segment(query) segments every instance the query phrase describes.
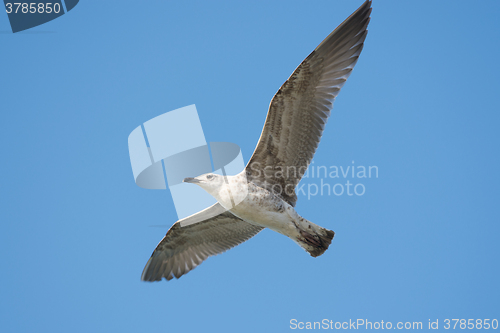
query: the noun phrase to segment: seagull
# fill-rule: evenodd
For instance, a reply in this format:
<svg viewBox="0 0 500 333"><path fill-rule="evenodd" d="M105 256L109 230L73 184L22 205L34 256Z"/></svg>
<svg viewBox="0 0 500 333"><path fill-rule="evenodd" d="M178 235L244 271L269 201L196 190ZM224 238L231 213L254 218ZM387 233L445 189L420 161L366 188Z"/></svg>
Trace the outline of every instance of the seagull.
<svg viewBox="0 0 500 333"><path fill-rule="evenodd" d="M294 209L297 199L295 189L310 163L317 148L336 97L354 68L363 47L371 12L371 0L367 0L351 15L323 40L295 70L274 96L271 102L263 129L255 150L246 167L241 173L234 176L219 175L211 173L192 178L185 178L184 182L198 185L215 198L217 203L195 214L178 221L171 227L153 252L142 273L141 281L155 281L177 279L192 270L209 257L226 251L248 240L267 227L292 239L313 257L319 256L327 250L335 234L333 231L321 227L300 216Z"/></svg>

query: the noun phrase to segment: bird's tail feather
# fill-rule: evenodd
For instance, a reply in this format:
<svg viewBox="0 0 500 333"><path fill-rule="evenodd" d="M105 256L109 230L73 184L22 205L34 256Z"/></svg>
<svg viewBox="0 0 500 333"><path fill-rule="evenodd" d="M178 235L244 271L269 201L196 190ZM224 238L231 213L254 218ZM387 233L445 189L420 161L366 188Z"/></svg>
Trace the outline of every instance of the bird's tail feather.
<svg viewBox="0 0 500 333"><path fill-rule="evenodd" d="M300 235L297 239L297 243L304 249L313 257L317 257L323 254L328 248L335 234L333 231L323 228L311 222L304 219L301 224L302 227L299 231ZM305 228L303 227L305 224Z"/></svg>

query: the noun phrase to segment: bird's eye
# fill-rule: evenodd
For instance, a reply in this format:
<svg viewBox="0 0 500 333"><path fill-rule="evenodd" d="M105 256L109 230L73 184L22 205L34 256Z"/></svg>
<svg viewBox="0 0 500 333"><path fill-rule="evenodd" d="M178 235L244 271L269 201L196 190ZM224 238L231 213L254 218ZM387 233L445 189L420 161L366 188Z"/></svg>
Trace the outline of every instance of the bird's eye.
<svg viewBox="0 0 500 333"><path fill-rule="evenodd" d="M209 180L210 180L215 176L211 175L207 175L207 177L205 177Z"/></svg>

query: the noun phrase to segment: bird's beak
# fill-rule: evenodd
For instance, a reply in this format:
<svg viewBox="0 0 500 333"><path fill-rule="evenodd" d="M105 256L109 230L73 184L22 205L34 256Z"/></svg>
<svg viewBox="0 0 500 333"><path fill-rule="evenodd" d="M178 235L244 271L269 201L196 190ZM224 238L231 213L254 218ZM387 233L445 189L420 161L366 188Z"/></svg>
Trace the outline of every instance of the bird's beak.
<svg viewBox="0 0 500 333"><path fill-rule="evenodd" d="M201 181L195 178L189 177L186 178L184 178L183 182L188 183L198 183Z"/></svg>

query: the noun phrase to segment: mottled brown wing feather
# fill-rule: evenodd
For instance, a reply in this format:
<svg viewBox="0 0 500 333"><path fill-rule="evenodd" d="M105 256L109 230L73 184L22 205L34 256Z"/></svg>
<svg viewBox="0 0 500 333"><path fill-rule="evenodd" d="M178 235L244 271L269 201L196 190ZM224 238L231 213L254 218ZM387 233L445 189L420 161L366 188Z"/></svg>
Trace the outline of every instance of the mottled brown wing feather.
<svg viewBox="0 0 500 333"><path fill-rule="evenodd" d="M178 221L170 228L166 235L157 246L147 263L142 273L141 280L146 281L159 281L163 278L170 280L174 277L178 278L192 270L210 256L224 252L242 243L260 232L263 228L245 222L224 209L218 203L213 206L189 217Z"/></svg>
<svg viewBox="0 0 500 333"><path fill-rule="evenodd" d="M371 1L367 1L342 23L300 64L289 78L281 87L272 99L264 127L256 148L246 168L248 180L255 184L274 192L294 207L297 199L295 188L305 172L317 148L335 99L355 65L363 47L371 12Z"/></svg>

